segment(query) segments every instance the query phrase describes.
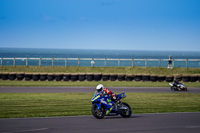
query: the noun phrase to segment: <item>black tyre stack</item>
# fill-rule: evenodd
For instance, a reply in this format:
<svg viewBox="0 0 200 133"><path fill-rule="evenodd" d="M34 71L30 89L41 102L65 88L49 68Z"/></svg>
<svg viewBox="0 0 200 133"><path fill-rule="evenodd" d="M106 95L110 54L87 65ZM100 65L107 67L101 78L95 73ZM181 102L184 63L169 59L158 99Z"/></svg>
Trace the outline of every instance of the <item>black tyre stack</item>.
<svg viewBox="0 0 200 133"><path fill-rule="evenodd" d="M53 73L48 73L47 77L48 81L53 81L55 78L55 74Z"/></svg>
<svg viewBox="0 0 200 133"><path fill-rule="evenodd" d="M21 72L22 73L18 73L16 74L17 80L19 80L20 81L24 79L25 75L25 73Z"/></svg>
<svg viewBox="0 0 200 133"><path fill-rule="evenodd" d="M143 76L142 74L142 79L145 83L145 81L149 81L150 80L150 76L148 74L144 74Z"/></svg>
<svg viewBox="0 0 200 133"><path fill-rule="evenodd" d="M94 79L94 74L92 73L87 73L87 81L93 81Z"/></svg>
<svg viewBox="0 0 200 133"><path fill-rule="evenodd" d="M157 75L150 75L150 81L152 82L156 82L158 79Z"/></svg>
<svg viewBox="0 0 200 133"><path fill-rule="evenodd" d="M41 73L40 76L40 81L46 81L47 79L47 75L49 74L45 73Z"/></svg>
<svg viewBox="0 0 200 133"><path fill-rule="evenodd" d="M40 78L40 74L38 73L33 73L32 76L33 81L38 81Z"/></svg>
<svg viewBox="0 0 200 133"><path fill-rule="evenodd" d="M96 81L100 81L102 78L102 74L100 73L95 73L94 76L94 80Z"/></svg>
<svg viewBox="0 0 200 133"><path fill-rule="evenodd" d="M73 81L73 82L78 80L79 78L79 74L78 73L74 73L72 74L71 75L71 81Z"/></svg>
<svg viewBox="0 0 200 133"><path fill-rule="evenodd" d="M25 80L28 81L32 80L32 73L25 73Z"/></svg>
<svg viewBox="0 0 200 133"><path fill-rule="evenodd" d="M9 72L8 79L11 80L15 80L16 78L16 73L15 72L11 72L10 74Z"/></svg>
<svg viewBox="0 0 200 133"><path fill-rule="evenodd" d="M63 74L59 73L56 73L55 76L55 80L57 81L61 81L63 78Z"/></svg>
<svg viewBox="0 0 200 133"><path fill-rule="evenodd" d="M126 81L133 81L134 79L134 75L132 74L127 74L126 77Z"/></svg>
<svg viewBox="0 0 200 133"><path fill-rule="evenodd" d="M198 79L200 83L200 75L198 75Z"/></svg>
<svg viewBox="0 0 200 133"><path fill-rule="evenodd" d="M118 74L117 77L118 81L124 81L126 77L126 75L124 74Z"/></svg>
<svg viewBox="0 0 200 133"><path fill-rule="evenodd" d="M190 75L182 75L182 81L185 82L189 82L190 80Z"/></svg>
<svg viewBox="0 0 200 133"><path fill-rule="evenodd" d="M196 82L198 79L198 75L191 75L190 78L190 82Z"/></svg>
<svg viewBox="0 0 200 133"><path fill-rule="evenodd" d="M165 81L165 75L158 75L158 82L162 82Z"/></svg>
<svg viewBox="0 0 200 133"><path fill-rule="evenodd" d="M116 81L117 79L117 74L110 74L110 81Z"/></svg>
<svg viewBox="0 0 200 133"><path fill-rule="evenodd" d="M136 74L134 78L136 82L137 81L138 82L142 80L142 75L140 74Z"/></svg>
<svg viewBox="0 0 200 133"><path fill-rule="evenodd" d="M174 80L174 76L172 75L167 75L166 78L166 82L173 82Z"/></svg>
<svg viewBox="0 0 200 133"><path fill-rule="evenodd" d="M108 81L110 77L110 74L102 74L102 80L104 81Z"/></svg>
<svg viewBox="0 0 200 133"><path fill-rule="evenodd" d="M63 76L63 81L67 81L71 80L71 74L69 73L64 73Z"/></svg>
<svg viewBox="0 0 200 133"><path fill-rule="evenodd" d="M9 73L5 72L3 72L1 76L2 80L8 80L9 76Z"/></svg>
<svg viewBox="0 0 200 133"><path fill-rule="evenodd" d="M79 76L79 81L83 81L86 80L86 74L84 73L80 73Z"/></svg>

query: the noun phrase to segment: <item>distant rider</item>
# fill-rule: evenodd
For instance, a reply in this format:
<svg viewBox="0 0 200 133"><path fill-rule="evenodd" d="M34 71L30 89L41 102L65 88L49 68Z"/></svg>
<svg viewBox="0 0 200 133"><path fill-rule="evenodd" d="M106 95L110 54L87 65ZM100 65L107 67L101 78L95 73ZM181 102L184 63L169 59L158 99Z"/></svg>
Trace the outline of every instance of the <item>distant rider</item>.
<svg viewBox="0 0 200 133"><path fill-rule="evenodd" d="M174 81L174 86L176 86L176 88L179 83L179 81L177 80Z"/></svg>
<svg viewBox="0 0 200 133"><path fill-rule="evenodd" d="M96 87L96 91L95 94L101 93L101 95L108 95L112 98L110 99L115 102L117 99L117 97L116 93L114 93L106 88L101 84L100 84ZM112 109L112 106L111 108L107 110L106 115L108 115ZM111 101L107 101L108 103Z"/></svg>

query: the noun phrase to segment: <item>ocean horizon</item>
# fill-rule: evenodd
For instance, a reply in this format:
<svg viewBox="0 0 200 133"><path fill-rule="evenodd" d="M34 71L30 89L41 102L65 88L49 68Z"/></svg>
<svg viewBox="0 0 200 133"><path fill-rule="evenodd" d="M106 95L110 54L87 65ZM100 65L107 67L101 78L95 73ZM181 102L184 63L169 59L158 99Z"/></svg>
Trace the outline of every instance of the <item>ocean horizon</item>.
<svg viewBox="0 0 200 133"><path fill-rule="evenodd" d="M34 60L32 59L27 62L24 60L16 59L15 61L11 59L2 59L5 58L60 58L92 58L99 59L97 58L110 59L143 59L141 60L128 61L122 60L119 64L118 60L107 60L105 64L105 60L95 60L93 66L101 67L106 66L134 66L143 66L147 65L149 67L168 67L168 62L167 60L171 55L173 60L174 58L175 60L173 63L174 68L175 67L190 67L199 68L200 66L200 60L194 61L188 61L188 63L186 63L186 59L200 59L200 52L184 51L165 51L131 50L109 50L75 49L51 49L31 48L0 48L0 51L1 65L9 66L10 65L26 65L26 63L31 66L39 66L37 65L46 66L51 66L52 64L52 60L42 60L40 64L38 59ZM80 59L79 64L77 60L54 60L54 66L91 66L91 60L81 60ZM145 59L165 59L165 61L149 61L145 62L144 58ZM182 61L176 61L176 58L177 59L185 59Z"/></svg>
<svg viewBox="0 0 200 133"><path fill-rule="evenodd" d="M83 49L61 49L43 48L0 48L0 58L108 58L127 59L168 59L168 56L172 56L173 59L200 59L200 52L194 51L162 51L142 50L111 50Z"/></svg>

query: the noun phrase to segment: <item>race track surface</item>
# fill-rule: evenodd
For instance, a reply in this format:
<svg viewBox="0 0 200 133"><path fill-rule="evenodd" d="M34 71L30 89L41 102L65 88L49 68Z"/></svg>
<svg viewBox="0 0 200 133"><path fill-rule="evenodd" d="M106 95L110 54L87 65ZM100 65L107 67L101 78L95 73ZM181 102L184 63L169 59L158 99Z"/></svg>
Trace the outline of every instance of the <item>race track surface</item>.
<svg viewBox="0 0 200 133"><path fill-rule="evenodd" d="M6 119L0 119L0 133L200 133L200 111L195 113L174 113L152 114L133 114L131 118L123 118L120 116L108 116L101 120L97 119L92 116L85 116L63 117L59 117L37 118L28 118Z"/></svg>
<svg viewBox="0 0 200 133"><path fill-rule="evenodd" d="M147 114L133 114L131 118L122 118L120 115L116 116L107 116L103 119L100 120L95 118L92 116L81 116L61 117L27 118L4 119L0 119L0 133L200 133L200 112L195 112L193 113L169 113ZM12 92L21 93L41 93L46 92L50 93L79 92L94 92L96 87L0 87L0 93L8 93ZM188 88L189 91L185 92L175 92L171 91L169 87L158 87L154 88L142 87L108 87L114 92L132 92L143 93L141 92L150 93L200 93L200 88Z"/></svg>
<svg viewBox="0 0 200 133"><path fill-rule="evenodd" d="M0 92L8 92L25 93L41 93L45 92L50 93L57 93L74 92L95 92L95 87L0 87ZM143 93L141 92L148 93L200 93L200 88L188 88L188 90L187 92L183 91L171 91L170 87L107 87L114 92L130 92Z"/></svg>

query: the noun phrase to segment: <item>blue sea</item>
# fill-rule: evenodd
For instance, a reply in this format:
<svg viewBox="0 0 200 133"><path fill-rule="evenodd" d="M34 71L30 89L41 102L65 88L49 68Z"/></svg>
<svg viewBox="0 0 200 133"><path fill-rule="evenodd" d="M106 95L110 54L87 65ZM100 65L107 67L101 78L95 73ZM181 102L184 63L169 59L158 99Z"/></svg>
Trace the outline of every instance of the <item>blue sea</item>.
<svg viewBox="0 0 200 133"><path fill-rule="evenodd" d="M0 58L104 58L109 59L107 58L116 59L168 59L169 54L174 59L200 59L200 52L178 51L153 51L131 50L97 50L75 49L47 49L25 48L0 48ZM138 61L140 60L134 60L134 62L130 61L120 61L120 65L118 61L119 60L107 60L106 62L106 66L133 66L131 65L138 66L145 66L145 62L144 60ZM65 66L67 63L67 66L78 66L78 61L69 60L68 59L66 63L63 59L62 61L55 60L54 63L55 66ZM156 61L148 61L147 64L148 67L158 67L158 63L161 67L167 67L167 61L161 61L160 64ZM188 63L188 67L200 67L200 62L198 61L189 61ZM176 61L178 62L174 62L174 67L186 67L186 62L184 61ZM84 60L80 60L80 66L91 66L91 61ZM50 66L52 65L52 61L50 60L42 60L41 63L42 66ZM96 60L93 65L96 66L105 66L105 61L101 60L100 61ZM13 65L13 60L9 60L3 59L2 64L3 65ZM20 59L16 60L14 65L25 65L27 61L23 60L18 60ZM28 60L28 65L37 66L38 64L38 60Z"/></svg>

